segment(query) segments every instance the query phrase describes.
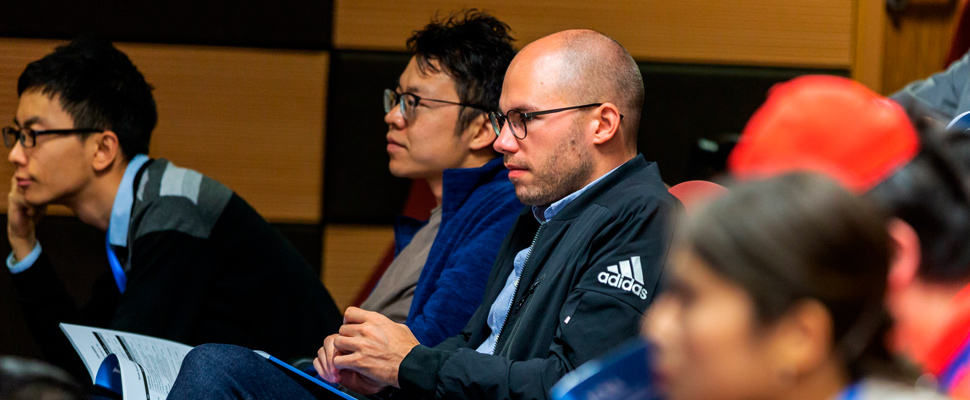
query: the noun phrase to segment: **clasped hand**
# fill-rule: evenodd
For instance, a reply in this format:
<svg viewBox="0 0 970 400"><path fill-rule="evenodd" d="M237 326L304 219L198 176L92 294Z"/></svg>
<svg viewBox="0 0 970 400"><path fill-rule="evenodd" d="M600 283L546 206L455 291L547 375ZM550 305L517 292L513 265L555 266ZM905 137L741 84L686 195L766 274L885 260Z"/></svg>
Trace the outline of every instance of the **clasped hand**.
<svg viewBox="0 0 970 400"><path fill-rule="evenodd" d="M390 386L399 387L398 374L400 364L410 351L419 343L406 325L396 323L379 313L367 311L351 306L344 314L344 325L340 328L339 333L328 336L318 351L318 356L313 363L318 374L328 381L341 384L361 394L374 394Z"/></svg>

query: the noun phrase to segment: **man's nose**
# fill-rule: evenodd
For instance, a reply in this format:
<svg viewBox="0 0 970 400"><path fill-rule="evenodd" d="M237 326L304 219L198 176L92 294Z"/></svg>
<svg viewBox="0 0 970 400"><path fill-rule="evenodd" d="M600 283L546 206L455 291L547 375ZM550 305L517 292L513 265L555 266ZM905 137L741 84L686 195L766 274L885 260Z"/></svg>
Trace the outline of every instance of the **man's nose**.
<svg viewBox="0 0 970 400"><path fill-rule="evenodd" d="M402 129L406 126L407 122L400 110L399 105L395 105L391 110L386 113L384 119L385 123L390 126L394 126L398 129Z"/></svg>
<svg viewBox="0 0 970 400"><path fill-rule="evenodd" d="M13 147L10 150L8 154L8 161L16 165L26 165L26 157L24 149L20 140L16 140Z"/></svg>
<svg viewBox="0 0 970 400"><path fill-rule="evenodd" d="M510 154L518 151L518 140L512 133L509 124L506 122L500 130L497 138L493 143L493 149L498 152L504 154Z"/></svg>

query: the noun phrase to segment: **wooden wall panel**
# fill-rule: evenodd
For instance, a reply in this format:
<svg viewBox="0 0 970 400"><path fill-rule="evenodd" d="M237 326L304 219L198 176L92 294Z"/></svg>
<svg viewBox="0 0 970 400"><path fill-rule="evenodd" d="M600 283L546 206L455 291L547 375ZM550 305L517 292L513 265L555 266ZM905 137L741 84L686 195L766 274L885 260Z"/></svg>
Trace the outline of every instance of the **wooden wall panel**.
<svg viewBox="0 0 970 400"><path fill-rule="evenodd" d="M323 282L342 311L352 303L361 287L366 283L372 272L384 255L389 246L394 243L393 226L344 225L330 224L324 228L324 271Z"/></svg>
<svg viewBox="0 0 970 400"><path fill-rule="evenodd" d="M324 121L328 59L327 52L289 51L167 45L119 44L154 87L159 110L159 124L152 139L152 156L169 158L180 165L198 170L226 184L246 199L269 220L276 222L317 223L321 218ZM16 109L16 79L27 63L52 51L56 42L18 39L0 39L0 114L10 122ZM10 176L12 169L6 162L0 168L0 176ZM0 189L4 194L9 189L9 180L1 179ZM5 196L0 196L0 203L5 211Z"/></svg>
<svg viewBox="0 0 970 400"><path fill-rule="evenodd" d="M946 57L948 53L959 10L958 3L954 1L949 3L924 5L912 4L897 15L888 17L885 26L885 57L883 61L883 75L881 93L890 94L900 89L911 81L924 78L933 73L943 70Z"/></svg>
<svg viewBox="0 0 970 400"><path fill-rule="evenodd" d="M520 46L552 32L579 27L599 30L617 39L639 60L653 61L837 68L848 68L851 64L855 0L816 0L794 1L762 0L713 1L701 0L617 0L605 2L592 2L584 0L538 0L526 3L510 0L487 0L473 3L451 0L419 0L404 2L389 2L378 0L335 0L335 48L401 50L411 31L422 28L436 12L446 13L466 7L485 9L510 25Z"/></svg>
<svg viewBox="0 0 970 400"><path fill-rule="evenodd" d="M321 218L324 115L326 94L327 53L177 46L125 45L120 47L130 55L156 89L155 94L159 107L159 124L152 142L152 155L170 158L177 163L197 169L233 188L266 217L275 221L305 222L316 223Z"/></svg>
<svg viewBox="0 0 970 400"><path fill-rule="evenodd" d="M883 88L883 69L885 46L885 25L888 19L885 0L857 0L856 27L856 35L854 41L853 65L851 71L852 78L866 85L874 91L881 92Z"/></svg>
<svg viewBox="0 0 970 400"><path fill-rule="evenodd" d="M18 99L16 91L18 78L28 63L41 57L48 53L60 42L41 40L29 40L0 38L0 126L12 125L18 103ZM5 163L0 169L0 174L9 179L11 168ZM9 188L9 182L5 182L5 188ZM7 189L3 189L5 194ZM5 195L3 201L6 202Z"/></svg>

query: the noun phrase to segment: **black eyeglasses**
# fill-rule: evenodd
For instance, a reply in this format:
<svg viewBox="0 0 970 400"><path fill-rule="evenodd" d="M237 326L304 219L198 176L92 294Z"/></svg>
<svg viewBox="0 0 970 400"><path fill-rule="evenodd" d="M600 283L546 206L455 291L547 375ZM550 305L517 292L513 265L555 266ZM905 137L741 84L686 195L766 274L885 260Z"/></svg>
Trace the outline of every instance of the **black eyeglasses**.
<svg viewBox="0 0 970 400"><path fill-rule="evenodd" d="M406 122L414 119L415 115L415 110L421 101L427 101L474 108L484 111L489 111L485 107L478 105L461 103L443 100L424 98L408 92L400 93L390 89L385 89L383 99L385 113L390 112L396 104L399 108Z"/></svg>
<svg viewBox="0 0 970 400"><path fill-rule="evenodd" d="M537 116L577 109L600 106L604 103L593 103L583 105L560 108L556 109L530 112L522 112L515 110L510 110L504 115L500 112L489 112L489 119L496 135L500 135L506 121L510 121L510 129L514 137L520 140L524 140L527 134L526 121L532 121ZM621 119L624 115L620 115Z"/></svg>
<svg viewBox="0 0 970 400"><path fill-rule="evenodd" d="M41 130L33 130L26 128L22 129L8 126L3 128L2 131L4 145L8 148L13 148L18 140L24 148L33 148L36 144L36 137L40 135L53 134L79 134L100 133L105 131L103 129L91 128L63 129Z"/></svg>

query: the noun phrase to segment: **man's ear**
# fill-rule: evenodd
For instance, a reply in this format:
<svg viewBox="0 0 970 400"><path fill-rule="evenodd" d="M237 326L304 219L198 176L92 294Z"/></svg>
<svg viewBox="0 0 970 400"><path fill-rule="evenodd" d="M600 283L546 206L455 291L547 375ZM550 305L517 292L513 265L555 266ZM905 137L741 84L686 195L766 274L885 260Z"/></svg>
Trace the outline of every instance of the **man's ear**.
<svg viewBox="0 0 970 400"><path fill-rule="evenodd" d="M121 150L116 132L107 130L91 139L95 141L92 145L95 149L92 165L95 171L103 172L109 169L121 156Z"/></svg>
<svg viewBox="0 0 970 400"><path fill-rule="evenodd" d="M893 217L887 225L887 230L891 239L893 248L893 257L889 268L888 283L888 291L894 292L910 285L917 277L921 260L921 249L919 239L914 229L907 222Z"/></svg>
<svg viewBox="0 0 970 400"><path fill-rule="evenodd" d="M487 116L483 114L475 118L466 129L466 135L468 130L472 131L469 143L469 149L472 151L476 151L491 147L497 137Z"/></svg>
<svg viewBox="0 0 970 400"><path fill-rule="evenodd" d="M604 144L614 139L619 128L622 117L617 107L611 103L604 103L596 109L599 117L592 121L593 131L593 143L597 145Z"/></svg>

